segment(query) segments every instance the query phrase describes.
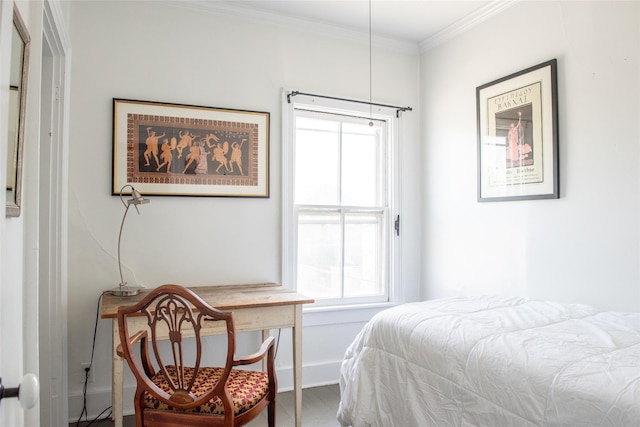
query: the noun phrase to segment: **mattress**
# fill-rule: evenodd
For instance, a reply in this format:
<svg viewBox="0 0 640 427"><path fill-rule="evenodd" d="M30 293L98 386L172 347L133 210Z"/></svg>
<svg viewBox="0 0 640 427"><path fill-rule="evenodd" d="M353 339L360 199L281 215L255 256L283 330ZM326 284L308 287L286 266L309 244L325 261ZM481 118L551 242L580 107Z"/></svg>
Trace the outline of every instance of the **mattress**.
<svg viewBox="0 0 640 427"><path fill-rule="evenodd" d="M341 366L340 381L341 399L337 417L342 426L493 426L640 426L640 313L620 313L599 311L584 305L573 305L511 297L486 296L470 298L454 298L404 304L381 312L368 322L347 350Z"/></svg>

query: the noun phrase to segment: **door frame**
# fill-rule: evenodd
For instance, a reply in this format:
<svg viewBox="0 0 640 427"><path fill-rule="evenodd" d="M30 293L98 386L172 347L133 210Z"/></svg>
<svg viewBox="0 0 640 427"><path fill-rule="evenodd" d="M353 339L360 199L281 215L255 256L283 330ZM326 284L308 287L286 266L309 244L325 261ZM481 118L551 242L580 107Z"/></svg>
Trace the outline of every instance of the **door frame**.
<svg viewBox="0 0 640 427"><path fill-rule="evenodd" d="M28 330L24 340L28 343L38 343L38 348L29 350L25 357L27 365L35 364L39 372L41 389L39 414L27 413L26 425L34 425L55 427L68 424L67 313L67 221L68 181L68 141L70 44L60 5L56 0L47 0L42 3L42 33L39 37L41 61L39 142L38 151L38 169L31 171L27 189L31 209L25 213L25 280L28 290L38 302L37 319L32 319L35 330Z"/></svg>

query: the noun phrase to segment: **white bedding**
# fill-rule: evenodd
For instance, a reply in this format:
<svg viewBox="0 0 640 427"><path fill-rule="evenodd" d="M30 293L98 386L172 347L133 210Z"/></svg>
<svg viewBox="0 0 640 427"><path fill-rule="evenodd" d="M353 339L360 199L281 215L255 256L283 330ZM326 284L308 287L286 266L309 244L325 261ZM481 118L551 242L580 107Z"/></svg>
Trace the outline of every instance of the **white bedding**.
<svg viewBox="0 0 640 427"><path fill-rule="evenodd" d="M583 305L569 305L517 298L478 297L465 299L457 298L405 304L380 313L365 326L348 349L342 364L340 376L341 400L337 418L343 426L419 427L426 426L625 426L640 426L640 313L600 312Z"/></svg>

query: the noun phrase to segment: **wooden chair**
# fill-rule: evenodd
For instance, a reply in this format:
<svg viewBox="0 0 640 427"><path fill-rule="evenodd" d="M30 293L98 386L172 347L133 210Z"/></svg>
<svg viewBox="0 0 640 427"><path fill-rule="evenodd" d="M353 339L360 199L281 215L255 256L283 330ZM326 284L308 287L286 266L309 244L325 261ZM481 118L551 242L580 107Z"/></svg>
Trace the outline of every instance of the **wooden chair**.
<svg viewBox="0 0 640 427"><path fill-rule="evenodd" d="M275 427L275 417L277 382L274 365L274 337L268 337L257 352L245 357L235 358L235 333L232 313L214 309L189 289L176 285L164 285L153 290L138 303L129 307L119 307L117 316L121 343L117 350L118 354L126 360L137 381L137 386L134 401L136 426L218 426L231 427L245 425L268 407L268 426ZM202 328L217 328L227 331L227 342L224 367L201 367L203 347L200 333ZM147 316L148 328L130 334L127 319L131 316ZM233 368L242 365L251 365L266 358L267 372ZM185 358L193 363L185 363ZM139 352L134 351L139 345Z"/></svg>

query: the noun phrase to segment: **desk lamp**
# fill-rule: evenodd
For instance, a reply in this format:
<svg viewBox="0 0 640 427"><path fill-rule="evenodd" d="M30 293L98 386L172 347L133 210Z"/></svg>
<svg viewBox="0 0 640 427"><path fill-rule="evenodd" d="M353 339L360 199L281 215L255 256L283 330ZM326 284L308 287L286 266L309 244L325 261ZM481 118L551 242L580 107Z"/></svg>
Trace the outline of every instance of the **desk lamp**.
<svg viewBox="0 0 640 427"><path fill-rule="evenodd" d="M120 199L125 207L125 211L122 220L119 233L118 242L118 261L120 277L120 281L119 286L110 290L109 293L116 296L133 296L138 294L141 288L136 286L127 286L127 282L124 281L122 272L121 255L121 241L125 220L130 207L132 204L140 215L138 205L151 203L149 199L145 199L131 184L125 184L120 191ZM123 198L123 192L127 187L131 187L131 199L125 201Z"/></svg>

